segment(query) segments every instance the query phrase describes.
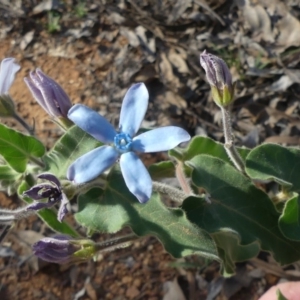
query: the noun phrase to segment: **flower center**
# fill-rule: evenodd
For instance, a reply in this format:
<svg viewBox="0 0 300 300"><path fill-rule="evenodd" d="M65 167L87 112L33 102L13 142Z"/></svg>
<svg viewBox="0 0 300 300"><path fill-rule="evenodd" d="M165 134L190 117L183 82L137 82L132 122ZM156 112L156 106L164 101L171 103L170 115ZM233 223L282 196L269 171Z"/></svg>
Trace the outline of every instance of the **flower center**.
<svg viewBox="0 0 300 300"><path fill-rule="evenodd" d="M120 133L116 135L114 139L114 144L117 150L121 153L125 153L131 151L132 138L127 134L123 133Z"/></svg>

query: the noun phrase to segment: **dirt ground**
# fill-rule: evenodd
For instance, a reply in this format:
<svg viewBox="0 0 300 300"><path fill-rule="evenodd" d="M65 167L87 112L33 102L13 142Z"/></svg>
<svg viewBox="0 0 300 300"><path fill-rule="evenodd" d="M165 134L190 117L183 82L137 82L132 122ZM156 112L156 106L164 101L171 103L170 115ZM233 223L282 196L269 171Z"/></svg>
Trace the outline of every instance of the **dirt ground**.
<svg viewBox="0 0 300 300"><path fill-rule="evenodd" d="M237 1L170 1L117 1L53 1L50 7L50 1L13 1L0 3L1 24L0 37L0 59L14 56L22 67L9 93L16 102L18 112L30 125L35 124L37 135L49 148L62 133L35 101L23 82L23 78L38 67L62 85L73 103L83 103L100 112L113 122L117 121L121 100L126 90L133 82L144 81L150 92L150 103L146 119L152 126L159 125L176 124L185 128L192 134L204 134L219 140L223 139L218 110L210 98L204 74L199 64L199 53L206 48L227 60L237 84L237 99L232 109L236 140L239 145L253 146L265 141L294 145L299 145L300 122L299 117L299 87L300 44L285 32L286 40L280 35L286 28L276 22L277 34L266 30L267 18L262 9L269 14L271 21L275 23L268 1L252 1L253 16L260 16L261 28L248 16ZM41 235L52 234L35 215L16 224L0 249L0 300L59 299L120 299L173 300L220 299L257 299L267 289L281 280L295 280L300 278L297 264L283 269L275 264L267 254L262 253L258 259L239 264L237 268L237 276L226 280L219 275L219 264L205 262L196 257L176 260L165 252L159 241L151 237L145 238L126 248L102 254L94 261L78 265L66 266L44 263L31 256L31 243ZM23 204L17 197L0 193L0 207L14 208ZM299 6L296 1L288 1L286 11L299 17ZM49 30L58 15L60 29ZM8 119L0 119L5 123L20 129L19 125ZM108 239L108 235L98 235L99 240ZM148 156L149 160L158 158Z"/></svg>

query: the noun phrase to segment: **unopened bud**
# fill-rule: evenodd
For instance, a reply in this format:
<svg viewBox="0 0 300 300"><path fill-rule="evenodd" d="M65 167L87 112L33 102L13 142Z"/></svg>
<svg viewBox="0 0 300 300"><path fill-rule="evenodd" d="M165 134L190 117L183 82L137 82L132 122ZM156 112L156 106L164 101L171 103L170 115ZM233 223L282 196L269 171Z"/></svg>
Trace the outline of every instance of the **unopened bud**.
<svg viewBox="0 0 300 300"><path fill-rule="evenodd" d="M233 101L234 97L234 85L232 82L232 77L227 65L222 59L214 55L207 53L205 49L204 51L200 56L200 64L204 69L206 73L207 80L211 87L212 95L213 99L218 106L222 106L224 107L229 105Z"/></svg>
<svg viewBox="0 0 300 300"><path fill-rule="evenodd" d="M15 58L7 58L2 60L0 70L0 117L11 117L15 115L15 108L14 103L10 96L9 97L8 92L15 78L16 73L20 70L20 66L14 62Z"/></svg>
<svg viewBox="0 0 300 300"><path fill-rule="evenodd" d="M43 108L49 115L55 118L67 118L68 110L71 108L72 104L67 94L58 83L49 77L45 74L38 68L35 73L33 72L30 73L30 78L24 78L24 80L31 92L33 96L36 100Z"/></svg>
<svg viewBox="0 0 300 300"><path fill-rule="evenodd" d="M54 263L58 263L60 264L74 262L84 261L93 257L96 253L96 249L95 244L92 240L86 239L73 239L72 237L65 235L58 235L56 236L43 238L33 245L33 250L34 254L43 260Z"/></svg>

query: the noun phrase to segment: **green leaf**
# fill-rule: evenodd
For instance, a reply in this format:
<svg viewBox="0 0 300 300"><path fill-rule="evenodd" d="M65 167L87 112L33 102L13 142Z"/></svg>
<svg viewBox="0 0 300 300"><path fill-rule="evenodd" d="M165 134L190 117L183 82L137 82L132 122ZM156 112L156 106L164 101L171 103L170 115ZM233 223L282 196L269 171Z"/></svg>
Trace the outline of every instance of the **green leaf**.
<svg viewBox="0 0 300 300"><path fill-rule="evenodd" d="M140 204L136 198L128 191L121 174L115 167L109 174L108 185L105 190L97 188L91 190L87 193L79 197L79 211L75 216L76 220L84 226L101 232L114 233L120 230L125 226L130 226L135 233L139 236L154 235L161 241L168 252L175 257L180 257L193 254L199 254L205 257L218 260L216 246L212 239L205 231L198 228L189 222L186 217L184 211L179 208L168 208L162 203L158 194L153 194L150 200L145 204Z"/></svg>
<svg viewBox="0 0 300 300"><path fill-rule="evenodd" d="M286 237L293 240L300 241L300 201L298 193L294 193L294 196L286 202L281 217L280 215L279 223L279 227L283 233Z"/></svg>
<svg viewBox="0 0 300 300"><path fill-rule="evenodd" d="M227 229L223 229L216 233L212 234L213 237L218 247L219 255L222 258L224 271L223 274L225 276L230 276L234 274L235 270L235 263L245 261L257 256L260 250L259 242L254 242L250 244L246 245L240 245L240 239L239 235L235 232L231 231Z"/></svg>
<svg viewBox="0 0 300 300"><path fill-rule="evenodd" d="M273 253L274 257L279 263L284 264L291 263L300 259L300 243L289 240L282 234L278 227L278 223L279 215L271 201L263 191L259 189L247 178L230 165L219 159L206 155L198 155L190 161L189 165L193 168L192 175L192 180L195 185L200 188L204 188L211 196L211 203L205 203L194 197L190 197L185 200L182 207L190 220L209 233L216 233L225 228L239 234L240 238L240 245L248 245L256 242L260 243L262 249Z"/></svg>
<svg viewBox="0 0 300 300"><path fill-rule="evenodd" d="M191 160L195 156L201 154L207 154L221 159L226 162L232 164L224 148L223 144L215 141L208 137L196 136L191 141L186 148L181 150L180 154L178 154L178 148L173 149L169 151L169 154L178 158L181 155L180 159L183 161ZM245 159L251 149L243 148L238 148L238 151L243 159Z"/></svg>
<svg viewBox="0 0 300 300"><path fill-rule="evenodd" d="M77 158L101 145L101 143L92 137L77 126L73 126L59 139L55 145L44 158L47 166L47 171L54 174L60 178L65 178L67 170L70 164L77 159Z"/></svg>
<svg viewBox="0 0 300 300"><path fill-rule="evenodd" d="M300 191L300 150L295 148L289 148L283 147L279 145L273 144L264 144L255 148L251 151L246 159L246 171L249 176L254 179L261 180L273 180L284 186L291 187L293 191Z"/></svg>
<svg viewBox="0 0 300 300"><path fill-rule="evenodd" d="M154 180L158 180L164 178L171 178L175 176L175 168L174 164L170 161L164 161L162 162L156 163L151 165L148 170L152 179Z"/></svg>
<svg viewBox="0 0 300 300"><path fill-rule="evenodd" d="M42 143L32 136L28 136L9 128L2 124L0 124L0 153L9 165L17 172L22 173L26 170L28 160L34 158L41 157L45 154L45 149Z"/></svg>
<svg viewBox="0 0 300 300"><path fill-rule="evenodd" d="M5 191L9 196L15 194L22 179L24 174L20 173L17 172L8 165L0 165L0 191Z"/></svg>
<svg viewBox="0 0 300 300"><path fill-rule="evenodd" d="M281 292L278 288L276 292L277 300L288 300Z"/></svg>
<svg viewBox="0 0 300 300"><path fill-rule="evenodd" d="M19 179L21 175L21 174L17 172L8 165L0 165L0 182L1 180L10 181L14 181Z"/></svg>
<svg viewBox="0 0 300 300"><path fill-rule="evenodd" d="M37 212L37 213L40 218L54 231L62 234L66 234L71 236L74 237L79 237L79 235L76 231L76 230L72 228L73 227L66 222L67 221L59 222L57 219L57 212L53 209L42 209ZM25 202L29 204L33 202L29 197L23 197L23 192L24 192L30 188L30 187L24 180L19 187L18 192L19 197Z"/></svg>

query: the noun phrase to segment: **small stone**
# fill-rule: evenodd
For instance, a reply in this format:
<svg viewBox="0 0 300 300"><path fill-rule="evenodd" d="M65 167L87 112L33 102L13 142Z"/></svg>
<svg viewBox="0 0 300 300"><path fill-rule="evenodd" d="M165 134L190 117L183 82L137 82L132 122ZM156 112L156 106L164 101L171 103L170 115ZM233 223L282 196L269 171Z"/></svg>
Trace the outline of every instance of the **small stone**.
<svg viewBox="0 0 300 300"><path fill-rule="evenodd" d="M126 297L130 298L128 299L133 299L137 297L140 293L140 291L134 286L132 286L128 288L126 292Z"/></svg>
<svg viewBox="0 0 300 300"><path fill-rule="evenodd" d="M133 285L138 288L140 287L142 283L141 281L142 280L138 278L133 281Z"/></svg>
<svg viewBox="0 0 300 300"><path fill-rule="evenodd" d="M125 275L122 279L122 283L125 284L133 282L132 281L132 277L126 276Z"/></svg>

